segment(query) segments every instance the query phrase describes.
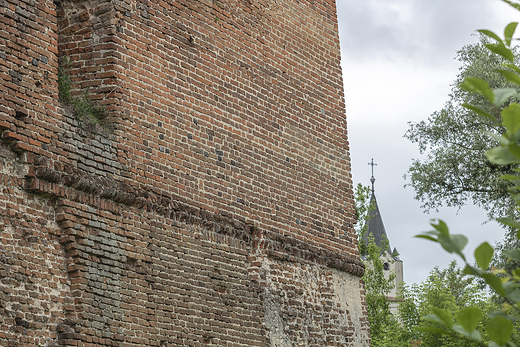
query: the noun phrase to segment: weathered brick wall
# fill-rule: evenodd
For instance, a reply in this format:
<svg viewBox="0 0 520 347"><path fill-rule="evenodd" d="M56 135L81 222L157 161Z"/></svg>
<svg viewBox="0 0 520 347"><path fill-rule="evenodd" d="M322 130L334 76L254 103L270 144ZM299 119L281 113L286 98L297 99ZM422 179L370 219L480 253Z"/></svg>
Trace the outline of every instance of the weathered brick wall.
<svg viewBox="0 0 520 347"><path fill-rule="evenodd" d="M261 275L264 280L265 290L264 294L265 320L272 346L288 346L292 345L315 346L329 345L334 346L361 346L366 344L366 337L359 324L363 304L359 300L359 282L357 278L349 278L339 271L325 267L320 267L304 264L285 263L266 259L263 264Z"/></svg>
<svg viewBox="0 0 520 347"><path fill-rule="evenodd" d="M11 150L4 145L0 149L0 220L0 346L42 346L57 339L57 326L64 323L67 310L71 307L72 299L69 295L70 281L67 275L67 269L64 261L65 253L59 241L60 231L55 219L53 204L46 198L28 194L22 189L24 179L23 175L24 169Z"/></svg>
<svg viewBox="0 0 520 347"><path fill-rule="evenodd" d="M0 345L161 346L175 345L278 346L368 345L368 327L357 242L352 226L354 222L335 4L328 1L171 1L107 0L85 1L35 1L1 0L0 5L0 130L3 136L0 151L0 235ZM58 60L67 55L70 59L79 94L89 87L92 98L106 106L108 126L90 124L58 101Z"/></svg>
<svg viewBox="0 0 520 347"><path fill-rule="evenodd" d="M300 237L308 242L333 247L355 254L352 207L344 202L350 187L338 36L334 4L316 4L297 2L269 2L219 1L154 2L93 1L89 2L63 2L60 42L60 54L68 55L83 86L98 88L98 98L119 98L111 117L124 125L116 132L126 168L130 173L129 185L155 190L165 195L214 212L223 211L236 218L258 221L267 227Z"/></svg>

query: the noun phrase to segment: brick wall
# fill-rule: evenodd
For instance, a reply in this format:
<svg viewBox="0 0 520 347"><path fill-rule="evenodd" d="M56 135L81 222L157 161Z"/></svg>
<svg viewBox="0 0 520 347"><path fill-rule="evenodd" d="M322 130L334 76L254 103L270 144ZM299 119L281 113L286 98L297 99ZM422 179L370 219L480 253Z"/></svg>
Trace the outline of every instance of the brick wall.
<svg viewBox="0 0 520 347"><path fill-rule="evenodd" d="M0 129L2 136L0 152L0 228L0 344L12 346L33 345L171 346L175 345L278 346L363 346L369 343L363 286L359 278L364 269L357 253L348 151L335 2L325 1L226 1L197 0L173 1L105 0L87 1L32 1L0 0ZM106 107L108 117L102 125L77 116L58 100L58 63L65 56L69 57L77 95L88 89L92 99Z"/></svg>

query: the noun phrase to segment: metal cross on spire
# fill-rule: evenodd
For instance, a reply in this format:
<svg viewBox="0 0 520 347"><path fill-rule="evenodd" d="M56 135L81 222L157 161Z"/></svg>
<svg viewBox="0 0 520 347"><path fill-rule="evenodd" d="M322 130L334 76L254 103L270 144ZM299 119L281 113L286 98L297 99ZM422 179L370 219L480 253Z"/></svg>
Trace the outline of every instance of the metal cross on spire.
<svg viewBox="0 0 520 347"><path fill-rule="evenodd" d="M377 166L376 162L375 164L374 162L373 158L372 158L370 163L367 164L372 166L372 176L370 180L372 184L372 192L374 192L374 184L375 180L374 175L374 166Z"/></svg>

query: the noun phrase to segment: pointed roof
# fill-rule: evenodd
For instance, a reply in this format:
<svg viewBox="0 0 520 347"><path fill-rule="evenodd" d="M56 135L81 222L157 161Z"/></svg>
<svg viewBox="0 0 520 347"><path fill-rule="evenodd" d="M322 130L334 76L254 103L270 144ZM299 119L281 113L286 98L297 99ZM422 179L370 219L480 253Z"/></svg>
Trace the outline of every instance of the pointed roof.
<svg viewBox="0 0 520 347"><path fill-rule="evenodd" d="M363 235L363 239L367 245L368 241L368 237L370 236L374 238L374 241L380 248L384 240L386 240L387 244L386 250L392 255L392 250L390 247L390 243L388 240L388 236L386 233L385 226L383 223L383 218L381 218L381 212L379 212L379 207L377 204L376 196L372 188L372 195L370 198L370 204L375 208L367 215L371 216L368 222L368 227L367 232Z"/></svg>
<svg viewBox="0 0 520 347"><path fill-rule="evenodd" d="M369 213L370 218L368 222L368 226L367 231L363 237L365 244L367 244L369 236L373 237L375 244L381 247L384 239L386 239L387 245L386 249L391 255L392 253L388 239L383 222L379 209L375 195L374 188L374 182L375 180L372 176L371 180L372 184L372 194L370 200L370 205L374 207Z"/></svg>

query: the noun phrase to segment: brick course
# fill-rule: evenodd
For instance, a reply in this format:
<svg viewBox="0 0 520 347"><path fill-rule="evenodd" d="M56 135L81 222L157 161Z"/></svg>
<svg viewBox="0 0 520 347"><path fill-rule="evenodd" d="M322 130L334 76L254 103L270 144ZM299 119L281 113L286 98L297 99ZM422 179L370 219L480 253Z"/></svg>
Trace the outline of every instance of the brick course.
<svg viewBox="0 0 520 347"><path fill-rule="evenodd" d="M0 345L139 346L207 345L244 346L362 346L370 344L361 276L365 268L359 260L352 195L335 2L326 0L292 1L132 0L58 1L0 0L0 235ZM58 63L62 56L70 57L77 95L88 88L93 99L106 107L108 127L76 118L71 108L58 101Z"/></svg>

